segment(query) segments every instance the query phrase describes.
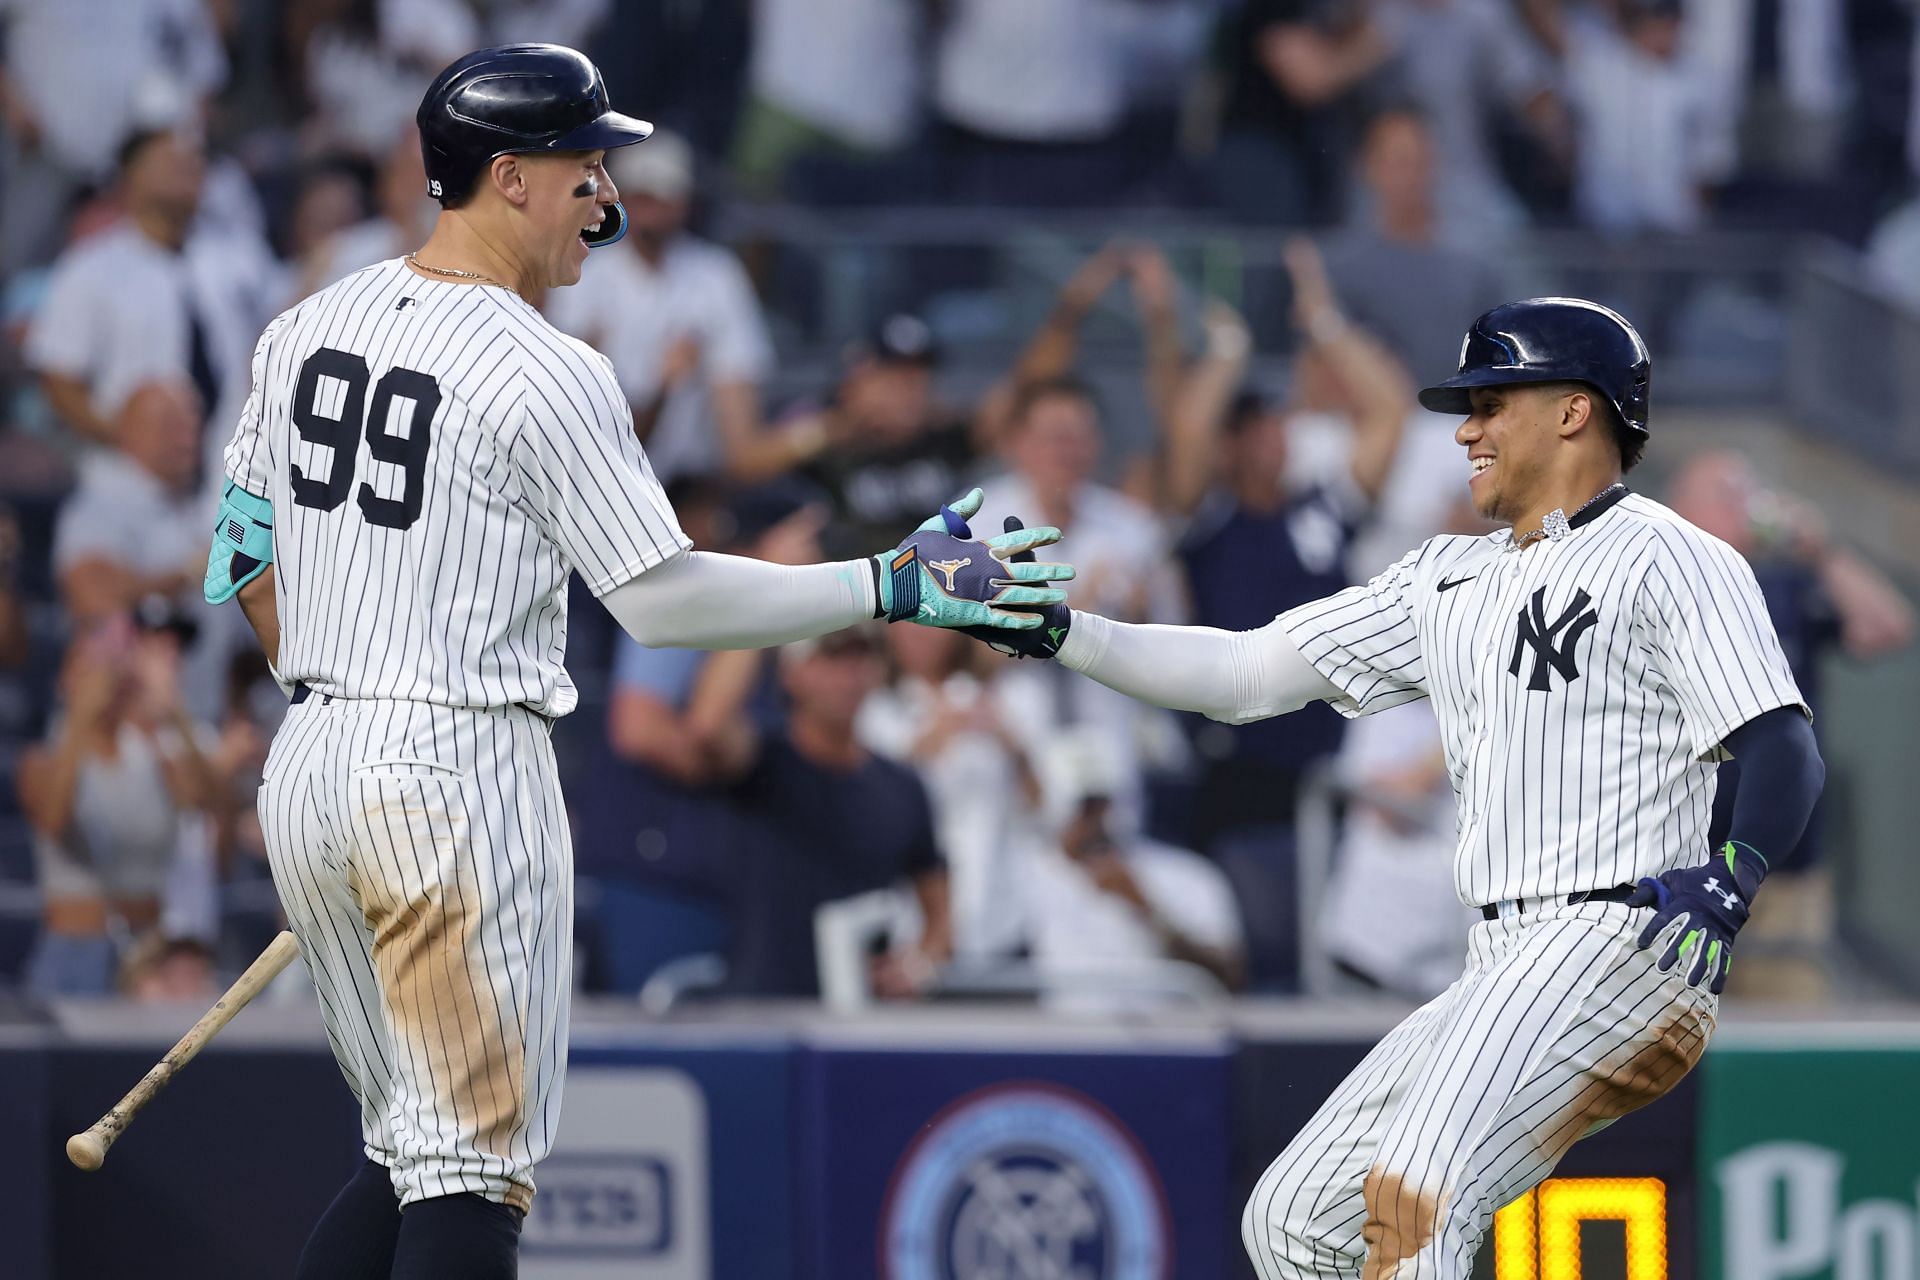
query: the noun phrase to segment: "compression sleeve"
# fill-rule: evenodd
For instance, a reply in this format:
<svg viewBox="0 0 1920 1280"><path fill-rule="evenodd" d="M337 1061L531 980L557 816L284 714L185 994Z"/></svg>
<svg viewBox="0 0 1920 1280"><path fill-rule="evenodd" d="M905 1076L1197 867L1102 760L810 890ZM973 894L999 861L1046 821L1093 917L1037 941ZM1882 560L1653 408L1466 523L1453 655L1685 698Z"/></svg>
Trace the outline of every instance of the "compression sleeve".
<svg viewBox="0 0 1920 1280"><path fill-rule="evenodd" d="M599 598L627 633L643 646L706 649L758 648L816 637L875 617L875 574L865 559L794 567L713 552L688 551L613 588Z"/></svg>
<svg viewBox="0 0 1920 1280"><path fill-rule="evenodd" d="M1728 831L1732 843L1760 855L1763 868L1766 859L1783 857L1797 846L1824 784L1824 768L1810 722L1799 706L1776 707L1746 722L1725 737L1725 747L1741 765Z"/></svg>
<svg viewBox="0 0 1920 1280"><path fill-rule="evenodd" d="M1213 719L1238 724L1295 711L1310 702L1339 696L1340 690L1313 667L1277 622L1252 631L1234 632L1212 628L1120 623L1097 615L1075 612L1069 634L1056 660L1120 692L1158 706L1200 712Z"/></svg>

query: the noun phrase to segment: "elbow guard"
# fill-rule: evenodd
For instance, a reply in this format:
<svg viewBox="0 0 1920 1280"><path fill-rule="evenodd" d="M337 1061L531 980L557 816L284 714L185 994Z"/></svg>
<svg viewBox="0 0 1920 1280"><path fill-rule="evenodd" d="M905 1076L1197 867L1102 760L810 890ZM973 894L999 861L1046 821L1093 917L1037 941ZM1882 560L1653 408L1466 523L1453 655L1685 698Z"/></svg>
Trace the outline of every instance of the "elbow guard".
<svg viewBox="0 0 1920 1280"><path fill-rule="evenodd" d="M241 588L264 572L273 559L273 534L272 509L268 499L251 494L229 479L225 487L217 516L203 589L204 598L211 604L221 604L233 598Z"/></svg>

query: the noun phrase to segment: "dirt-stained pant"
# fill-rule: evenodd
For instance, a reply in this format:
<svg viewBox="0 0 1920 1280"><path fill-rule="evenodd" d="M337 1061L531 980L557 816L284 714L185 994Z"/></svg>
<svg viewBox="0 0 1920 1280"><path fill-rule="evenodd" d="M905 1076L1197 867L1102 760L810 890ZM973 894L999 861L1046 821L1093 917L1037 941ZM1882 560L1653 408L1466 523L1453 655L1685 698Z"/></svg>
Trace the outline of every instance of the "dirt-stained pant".
<svg viewBox="0 0 1920 1280"><path fill-rule="evenodd" d="M259 805L275 885L315 982L333 1052L361 1106L366 1154L389 1168L401 1203L469 1191L526 1211L534 1193L532 1169L548 1152L559 1116L571 974L572 854L546 720L521 708L458 709L408 702L313 697L293 706L272 745Z"/></svg>
<svg viewBox="0 0 1920 1280"><path fill-rule="evenodd" d="M1649 911L1599 902L1549 906L1480 923L1471 932L1467 970L1455 984L1396 1027L1343 1082L1259 1180L1242 1216L1242 1240L1262 1280L1464 1280L1495 1211L1539 1183L1580 1136L1665 1094L1701 1056L1714 1025L1717 999L1683 984L1684 963L1665 975L1654 966L1664 946L1639 951L1633 945Z"/></svg>

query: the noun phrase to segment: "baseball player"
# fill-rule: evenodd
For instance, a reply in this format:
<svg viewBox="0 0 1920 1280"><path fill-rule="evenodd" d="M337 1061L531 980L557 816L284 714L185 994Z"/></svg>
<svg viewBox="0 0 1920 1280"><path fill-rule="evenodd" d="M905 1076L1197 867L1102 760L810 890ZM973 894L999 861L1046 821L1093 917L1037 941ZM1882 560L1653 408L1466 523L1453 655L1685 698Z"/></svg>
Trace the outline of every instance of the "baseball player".
<svg viewBox="0 0 1920 1280"><path fill-rule="evenodd" d="M1697 1061L1712 1030L1733 942L1772 855L1793 848L1824 778L1805 708L1748 565L1731 548L1622 484L1647 442L1649 357L1639 335L1617 313L1583 300L1546 297L1499 306L1471 325L1456 375L1420 394L1427 409L1466 415L1457 432L1476 509L1507 527L1489 536L1435 536L1370 582L1294 609L1252 632L1128 625L1051 606L1043 630L1007 635L1018 652L1050 657L1137 698L1235 723L1284 713L1319 699L1354 717L1425 697L1433 702L1458 811L1455 888L1478 913L1461 979L1387 1035L1261 1177L1243 1214L1243 1240L1261 1280L1463 1280L1494 1211L1545 1178L1578 1137L1666 1093ZM1732 755L1757 782L1739 788L1728 842L1706 847L1716 762Z"/></svg>
<svg viewBox="0 0 1920 1280"><path fill-rule="evenodd" d="M546 324L529 296L577 281L590 249L619 238L625 217L602 163L607 149L642 142L651 126L611 110L600 72L578 52L550 45L511 45L467 55L433 81L417 114L429 190L443 209L419 251L363 269L302 302L269 325L252 358L252 392L225 456L227 482L206 580L209 601L238 597L294 703L273 743L259 802L274 881L317 988L332 1048L361 1108L366 1162L322 1218L301 1257L300 1277L500 1277L515 1274L519 1227L558 1121L571 976L572 857L548 729L577 699L564 667L567 575L577 571L628 632L647 646L757 647L817 636L873 617L1014 631L1039 621L1000 606L1058 602L1066 567L1001 562L1058 536L1044 530L973 542L964 521L981 502L976 490L884 556L796 568L693 551L635 439L627 403L604 356Z"/></svg>

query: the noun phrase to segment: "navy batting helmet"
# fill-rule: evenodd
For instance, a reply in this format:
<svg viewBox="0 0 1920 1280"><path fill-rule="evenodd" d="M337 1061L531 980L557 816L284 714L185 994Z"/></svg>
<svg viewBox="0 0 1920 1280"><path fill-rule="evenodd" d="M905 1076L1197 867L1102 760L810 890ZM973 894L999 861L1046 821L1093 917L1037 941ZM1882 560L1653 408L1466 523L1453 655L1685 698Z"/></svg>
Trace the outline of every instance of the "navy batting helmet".
<svg viewBox="0 0 1920 1280"><path fill-rule="evenodd" d="M1470 414L1469 388L1573 380L1590 386L1613 406L1625 427L1643 439L1648 435L1650 356L1635 328L1618 313L1593 301L1547 296L1498 305L1475 320L1463 341L1457 374L1419 392L1421 406L1438 413Z"/></svg>
<svg viewBox="0 0 1920 1280"><path fill-rule="evenodd" d="M596 65L576 50L552 44L524 43L486 48L464 56L441 72L428 89L416 114L429 193L445 207L452 207L469 195L482 171L497 157L508 154L605 150L640 142L652 134L652 124L613 111L604 81ZM604 224L587 239L590 246L611 243L625 233L625 210L617 204L610 207Z"/></svg>

